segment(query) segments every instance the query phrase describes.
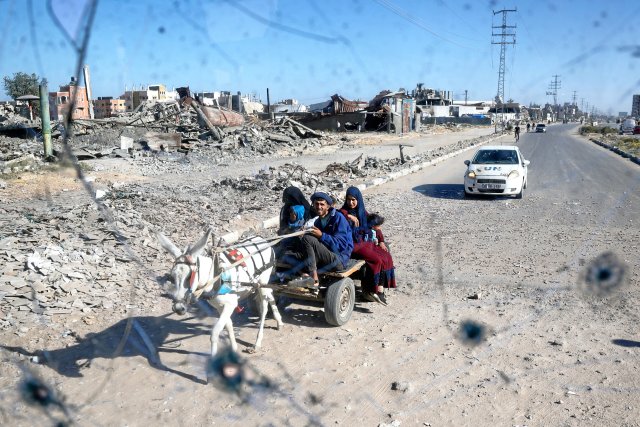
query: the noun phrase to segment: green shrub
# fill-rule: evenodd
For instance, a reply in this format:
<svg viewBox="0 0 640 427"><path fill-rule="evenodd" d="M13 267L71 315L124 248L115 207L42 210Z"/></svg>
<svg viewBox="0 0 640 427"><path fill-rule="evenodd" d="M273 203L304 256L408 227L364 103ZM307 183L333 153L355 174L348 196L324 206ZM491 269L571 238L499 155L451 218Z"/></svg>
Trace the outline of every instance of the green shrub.
<svg viewBox="0 0 640 427"><path fill-rule="evenodd" d="M580 133L584 135L584 134L593 133L598 133L597 131L597 127L586 125L587 126L582 126L580 129Z"/></svg>
<svg viewBox="0 0 640 427"><path fill-rule="evenodd" d="M617 134L618 130L614 128L606 126L597 126L585 125L587 126L583 126L579 129L581 134L598 133L603 135L612 134Z"/></svg>

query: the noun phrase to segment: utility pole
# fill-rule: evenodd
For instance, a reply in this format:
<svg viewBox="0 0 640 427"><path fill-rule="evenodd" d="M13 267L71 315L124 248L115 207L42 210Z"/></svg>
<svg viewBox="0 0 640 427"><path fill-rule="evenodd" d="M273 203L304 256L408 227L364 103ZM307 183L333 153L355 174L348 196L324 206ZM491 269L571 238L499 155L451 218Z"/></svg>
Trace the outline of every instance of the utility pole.
<svg viewBox="0 0 640 427"><path fill-rule="evenodd" d="M517 12L517 9L508 10L507 8L499 11L493 11L494 16L501 13L502 15L502 25L498 26L492 26L492 44L499 44L501 48L500 51L500 59L497 96L496 97L496 102L500 102L501 106L501 121L504 122L504 87L505 65L505 59L506 47L509 43L515 45L516 41L515 34L515 30L516 26L507 26L507 13L512 12ZM493 39L498 36L499 42ZM514 32L509 32L511 28ZM495 32L496 28L500 31Z"/></svg>
<svg viewBox="0 0 640 427"><path fill-rule="evenodd" d="M53 154L51 136L51 131L50 118L48 93L47 86L44 82L39 85L40 112L42 127L44 158L47 160L51 158Z"/></svg>
<svg viewBox="0 0 640 427"><path fill-rule="evenodd" d="M465 89L465 107L467 104L467 100L468 90Z"/></svg>
<svg viewBox="0 0 640 427"><path fill-rule="evenodd" d="M553 95L554 105L554 107L557 106L557 93L559 88L560 90L561 86L561 82L559 79L560 75L553 75L554 79L549 85L549 88L550 92L547 92L547 95Z"/></svg>
<svg viewBox="0 0 640 427"><path fill-rule="evenodd" d="M572 97L572 105L577 106L576 101L576 92L574 89Z"/></svg>

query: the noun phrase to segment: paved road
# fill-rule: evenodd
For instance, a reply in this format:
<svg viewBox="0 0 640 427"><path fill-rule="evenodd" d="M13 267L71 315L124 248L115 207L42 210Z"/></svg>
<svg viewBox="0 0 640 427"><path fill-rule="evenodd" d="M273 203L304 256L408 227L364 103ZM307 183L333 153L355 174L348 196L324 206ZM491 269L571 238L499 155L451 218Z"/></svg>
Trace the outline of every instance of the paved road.
<svg viewBox="0 0 640 427"><path fill-rule="evenodd" d="M640 415L637 405L639 376L635 367L620 365L627 358L637 359L625 346L638 346L639 297L640 239L640 167L578 136L576 125L551 125L546 134L523 133L519 145L525 157L530 160L529 187L523 201L506 197L463 199L463 159L472 157L473 150L410 176L366 192L370 211L380 210L387 218L385 237L392 241L401 287L391 304L404 309L391 315L396 334L429 340L429 347L407 346L405 353L420 352L417 362L400 368L395 362L385 361L385 370L396 369L407 377L425 367L434 377L413 380L419 396L403 396L400 404L407 419L432 419L444 425L467 424L472 418L477 425L634 425ZM596 260L610 251L627 267L616 293L605 293L607 280L584 281L584 275L592 264L605 275L614 271ZM460 326L465 320L484 327L488 338L472 352L454 348L450 337L463 338ZM577 399L567 399L567 391L581 396ZM498 371L504 380L493 382ZM360 387L375 387L372 381Z"/></svg>
<svg viewBox="0 0 640 427"><path fill-rule="evenodd" d="M524 196L544 197L547 201L580 200L589 197L597 197L604 208L622 199L629 197L638 202L637 190L640 183L640 168L631 162L578 136L578 126L571 124L549 125L547 133L523 133L518 144L525 158L531 161L529 168L529 186ZM444 162L437 166L386 185L385 189L415 187L415 190L436 197L462 197L463 187L464 160L473 157L473 150ZM503 145L511 144L511 140L505 137L502 141ZM488 200L502 200L506 199L502 197Z"/></svg>

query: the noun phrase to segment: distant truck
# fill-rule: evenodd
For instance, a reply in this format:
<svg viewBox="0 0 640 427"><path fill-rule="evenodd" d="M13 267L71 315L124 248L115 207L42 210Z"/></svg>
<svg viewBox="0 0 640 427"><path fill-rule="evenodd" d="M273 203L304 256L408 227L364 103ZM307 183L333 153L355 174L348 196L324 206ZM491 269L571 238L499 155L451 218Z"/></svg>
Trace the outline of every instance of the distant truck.
<svg viewBox="0 0 640 427"><path fill-rule="evenodd" d="M637 124L635 119L625 119L621 124L619 133L622 134L633 134L634 130Z"/></svg>

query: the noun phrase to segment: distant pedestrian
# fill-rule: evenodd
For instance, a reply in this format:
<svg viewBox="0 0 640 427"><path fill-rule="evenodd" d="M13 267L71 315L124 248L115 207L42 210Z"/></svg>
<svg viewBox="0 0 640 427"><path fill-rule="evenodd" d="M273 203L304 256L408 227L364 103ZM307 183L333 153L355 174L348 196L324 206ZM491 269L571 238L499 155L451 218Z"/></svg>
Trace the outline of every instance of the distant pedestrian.
<svg viewBox="0 0 640 427"><path fill-rule="evenodd" d="M527 134L530 130L531 124L529 123L528 122L526 126L527 130Z"/></svg>
<svg viewBox="0 0 640 427"><path fill-rule="evenodd" d="M515 128L514 133L516 142L518 142L519 141L520 129L519 125L516 125Z"/></svg>

